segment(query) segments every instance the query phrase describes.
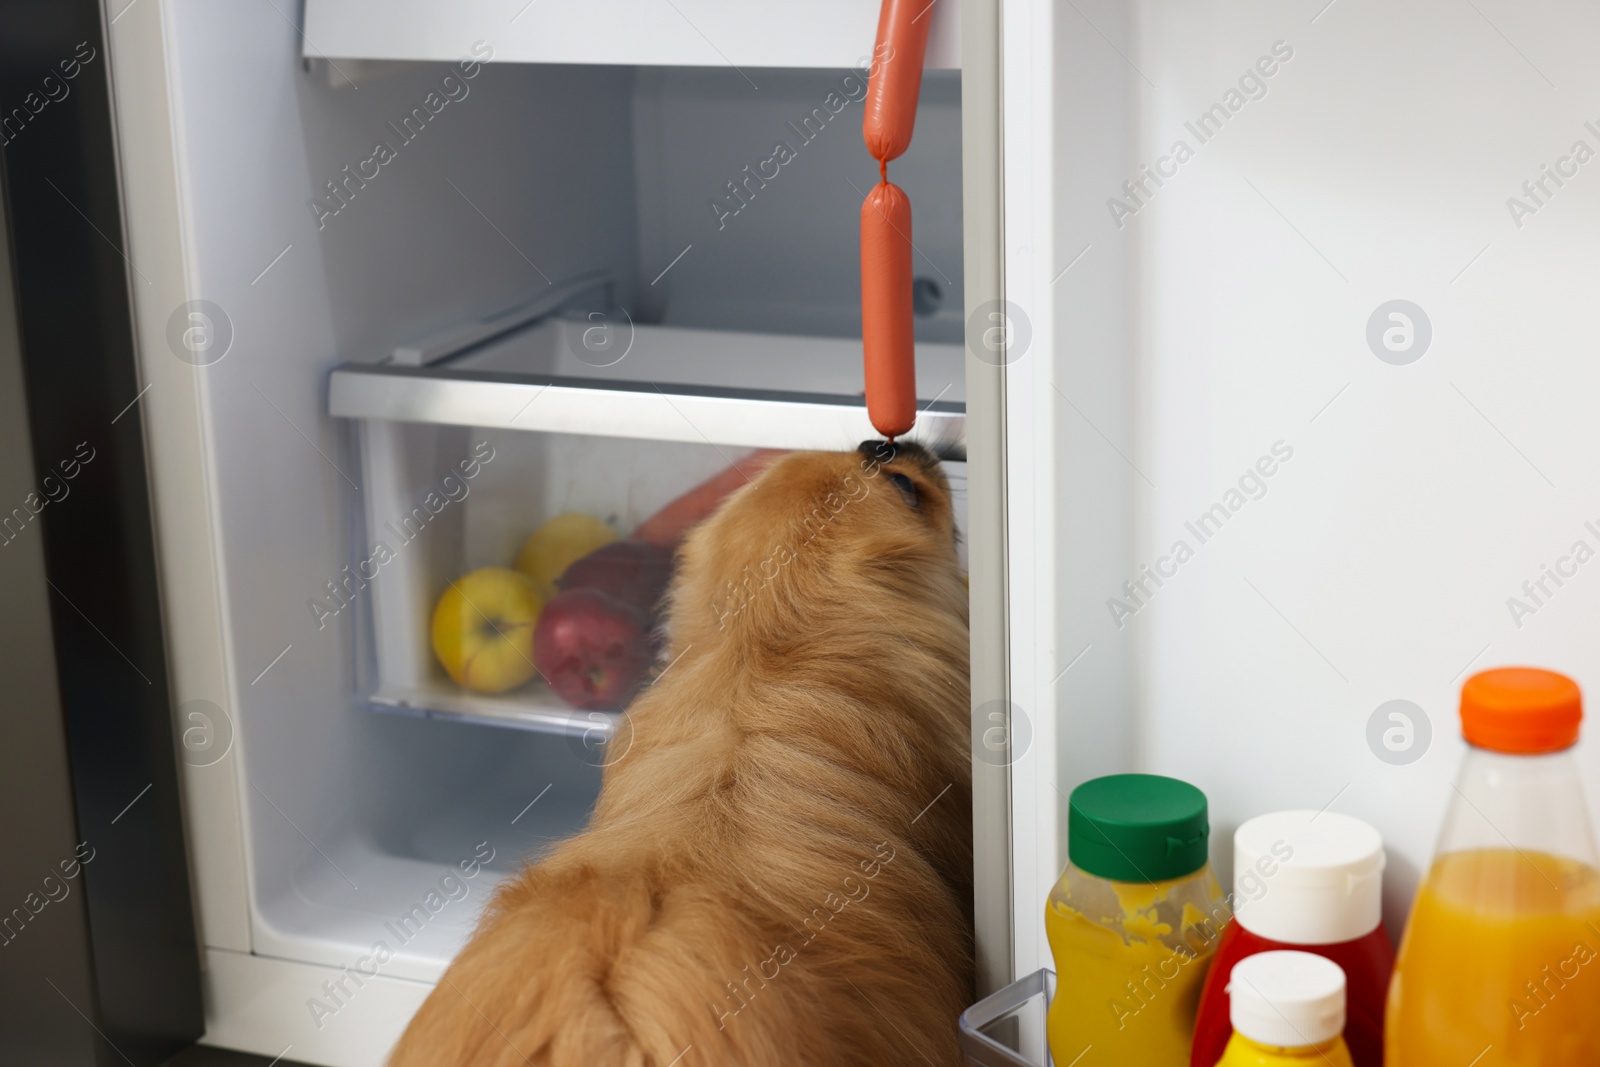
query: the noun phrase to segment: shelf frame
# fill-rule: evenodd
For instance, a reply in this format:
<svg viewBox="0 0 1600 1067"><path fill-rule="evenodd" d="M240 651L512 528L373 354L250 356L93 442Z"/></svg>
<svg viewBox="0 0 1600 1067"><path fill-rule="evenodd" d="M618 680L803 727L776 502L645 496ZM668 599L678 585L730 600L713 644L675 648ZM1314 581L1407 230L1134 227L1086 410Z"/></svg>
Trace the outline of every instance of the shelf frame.
<svg viewBox="0 0 1600 1067"><path fill-rule="evenodd" d="M335 368L330 377L329 413L340 417L709 444L732 447L839 450L875 436L862 398L830 394L596 379L568 376L457 369L446 365L349 364ZM966 404L938 399L925 405L912 432L902 438L926 446L943 460L966 461Z"/></svg>

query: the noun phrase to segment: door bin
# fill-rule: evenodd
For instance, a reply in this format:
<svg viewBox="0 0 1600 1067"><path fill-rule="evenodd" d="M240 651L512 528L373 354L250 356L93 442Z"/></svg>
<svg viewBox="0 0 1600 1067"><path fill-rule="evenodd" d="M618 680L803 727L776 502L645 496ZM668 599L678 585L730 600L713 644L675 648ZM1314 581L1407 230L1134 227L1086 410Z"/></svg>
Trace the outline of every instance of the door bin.
<svg viewBox="0 0 1600 1067"><path fill-rule="evenodd" d="M960 1043L968 1067L1051 1067L1046 1038L1046 1014L1055 989L1056 975L1048 969L1042 969L1016 981L978 1002L963 1013L959 1021Z"/></svg>

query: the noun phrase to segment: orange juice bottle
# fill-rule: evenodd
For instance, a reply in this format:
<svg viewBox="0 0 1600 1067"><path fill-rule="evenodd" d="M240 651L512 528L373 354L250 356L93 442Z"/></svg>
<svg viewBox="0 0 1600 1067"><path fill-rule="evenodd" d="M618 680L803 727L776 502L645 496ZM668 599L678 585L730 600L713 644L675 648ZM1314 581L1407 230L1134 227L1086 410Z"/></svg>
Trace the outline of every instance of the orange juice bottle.
<svg viewBox="0 0 1600 1067"><path fill-rule="evenodd" d="M1506 668L1479 673L1466 681L1461 698L1462 729L1469 746L1431 868L1418 893L1400 949L1386 1014L1386 1067L1434 1067L1443 1063L1485 1067L1563 1067L1600 1064L1600 868L1572 749L1578 737L1582 698L1575 682L1557 673L1527 668Z"/></svg>

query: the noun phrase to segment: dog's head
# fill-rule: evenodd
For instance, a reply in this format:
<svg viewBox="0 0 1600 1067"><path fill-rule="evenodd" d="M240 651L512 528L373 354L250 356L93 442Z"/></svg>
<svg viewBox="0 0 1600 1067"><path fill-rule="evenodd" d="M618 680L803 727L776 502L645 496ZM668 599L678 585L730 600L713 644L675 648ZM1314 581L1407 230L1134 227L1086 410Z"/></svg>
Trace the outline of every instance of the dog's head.
<svg viewBox="0 0 1600 1067"><path fill-rule="evenodd" d="M868 602L887 610L905 610L908 601L924 610L964 610L950 487L936 457L918 444L868 441L851 453L799 452L782 457L727 501L717 513L691 533L682 551L669 624L674 645L708 639L737 627L773 626L781 630L823 623L836 608Z"/></svg>

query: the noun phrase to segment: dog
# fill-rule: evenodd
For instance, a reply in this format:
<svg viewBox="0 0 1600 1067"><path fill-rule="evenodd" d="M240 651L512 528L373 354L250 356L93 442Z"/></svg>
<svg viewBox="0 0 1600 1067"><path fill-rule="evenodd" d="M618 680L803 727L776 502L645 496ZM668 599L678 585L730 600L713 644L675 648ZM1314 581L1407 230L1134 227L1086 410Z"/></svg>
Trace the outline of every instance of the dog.
<svg viewBox="0 0 1600 1067"><path fill-rule="evenodd" d="M967 593L958 560L949 486L934 456L916 445L868 441L855 453L793 453L776 461L688 534L667 600L665 670L634 702L607 754L602 789L588 827L497 889L475 933L431 993L392 1054L391 1067L842 1067L908 1064L960 1065L955 1020L974 995Z"/></svg>

